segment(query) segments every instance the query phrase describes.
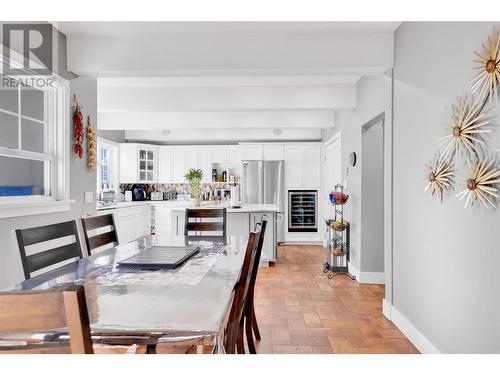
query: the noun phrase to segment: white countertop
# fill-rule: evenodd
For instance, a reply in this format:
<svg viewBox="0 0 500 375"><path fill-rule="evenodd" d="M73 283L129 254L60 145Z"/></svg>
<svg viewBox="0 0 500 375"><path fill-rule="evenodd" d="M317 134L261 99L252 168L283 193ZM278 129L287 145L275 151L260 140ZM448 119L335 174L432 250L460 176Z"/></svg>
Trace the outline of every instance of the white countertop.
<svg viewBox="0 0 500 375"><path fill-rule="evenodd" d="M194 207L194 204L190 201L144 201L122 202L113 203L112 205L102 206L97 207L97 211L115 209L137 206L154 204L157 205L166 205L173 210L183 210L189 207ZM227 212L279 212L278 206L271 204L250 204L244 205L240 208L231 208L228 203L217 204L206 202L202 202L201 207L210 209L227 208Z"/></svg>

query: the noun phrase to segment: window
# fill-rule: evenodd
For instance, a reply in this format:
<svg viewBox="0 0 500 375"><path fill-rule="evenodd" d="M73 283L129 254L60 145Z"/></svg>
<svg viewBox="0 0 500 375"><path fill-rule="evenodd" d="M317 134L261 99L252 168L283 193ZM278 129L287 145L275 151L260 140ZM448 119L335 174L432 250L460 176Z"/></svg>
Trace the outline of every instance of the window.
<svg viewBox="0 0 500 375"><path fill-rule="evenodd" d="M97 192L101 192L103 190L108 188L113 189L118 189L118 177L117 173L118 169L118 145L111 141L98 137L97 143L98 151L98 169L97 188Z"/></svg>
<svg viewBox="0 0 500 375"><path fill-rule="evenodd" d="M22 85L10 88L0 87L0 218L69 210L71 201L69 199L69 103L67 81L58 77L58 81L53 86L41 89Z"/></svg>

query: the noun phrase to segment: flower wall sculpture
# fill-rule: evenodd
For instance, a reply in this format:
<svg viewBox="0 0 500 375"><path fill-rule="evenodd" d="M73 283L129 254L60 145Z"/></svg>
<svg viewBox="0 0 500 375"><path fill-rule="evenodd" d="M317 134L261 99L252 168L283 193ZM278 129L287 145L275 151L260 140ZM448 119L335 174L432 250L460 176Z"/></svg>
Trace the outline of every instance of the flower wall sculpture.
<svg viewBox="0 0 500 375"><path fill-rule="evenodd" d="M453 166L451 162L437 155L434 159L428 166L428 183L425 188L424 191L430 190L431 194L431 198L436 197L437 202L440 203L443 201L443 197L445 193L449 193L453 189L452 185L453 181Z"/></svg>
<svg viewBox="0 0 500 375"><path fill-rule="evenodd" d="M454 155L461 155L465 154L470 157L478 155L478 143L485 144L481 138L481 134L491 132L491 130L485 128L489 123L482 111L484 102L476 100L475 102L471 96L466 95L459 98L457 104L451 106L450 123L448 127L448 135L441 139L441 145L444 145L444 150L441 155L445 158Z"/></svg>
<svg viewBox="0 0 500 375"><path fill-rule="evenodd" d="M488 38L486 44L482 44L483 49L481 53L474 52L479 59L473 60L477 65L476 69L480 71L470 82L473 93L478 93L480 97L484 97L485 101L488 96L490 103L494 95L496 101L497 99L500 80L500 34L495 28L492 33Z"/></svg>
<svg viewBox="0 0 500 375"><path fill-rule="evenodd" d="M500 182L500 171L494 166L496 159L493 157L486 161L476 160L470 163L467 177L463 179L462 184L465 188L456 196L461 200L466 198L465 207L472 206L477 202L481 203L484 207L488 207L490 205L495 208L497 207L495 203L497 196L498 189L493 186Z"/></svg>

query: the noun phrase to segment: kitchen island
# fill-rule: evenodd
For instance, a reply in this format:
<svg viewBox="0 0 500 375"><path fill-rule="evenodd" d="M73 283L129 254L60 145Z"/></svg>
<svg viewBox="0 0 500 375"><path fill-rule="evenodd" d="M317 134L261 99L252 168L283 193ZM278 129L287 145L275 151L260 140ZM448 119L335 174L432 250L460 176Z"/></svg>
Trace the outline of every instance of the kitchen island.
<svg viewBox="0 0 500 375"><path fill-rule="evenodd" d="M195 207L191 201L136 201L134 202L120 202L104 206L98 206L98 215L113 213L116 225L120 244L126 243L146 234L171 235L178 236L184 234L185 214L185 208ZM200 207L210 209L227 208L227 235L236 236L248 235L250 231L254 230L256 224L266 217L268 221L261 258L261 263L266 264L276 260L277 254L277 233L276 220L279 209L276 205L264 204L248 204L238 208L232 208L225 203L202 202Z"/></svg>

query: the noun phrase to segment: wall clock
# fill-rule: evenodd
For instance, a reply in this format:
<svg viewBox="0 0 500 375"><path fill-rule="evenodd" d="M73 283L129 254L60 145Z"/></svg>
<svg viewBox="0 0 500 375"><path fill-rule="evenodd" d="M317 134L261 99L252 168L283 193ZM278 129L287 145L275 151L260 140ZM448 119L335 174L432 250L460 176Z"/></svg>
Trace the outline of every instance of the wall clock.
<svg viewBox="0 0 500 375"><path fill-rule="evenodd" d="M350 163L352 167L353 165L353 168L356 164L357 158L357 154L355 152L351 152L350 155Z"/></svg>

